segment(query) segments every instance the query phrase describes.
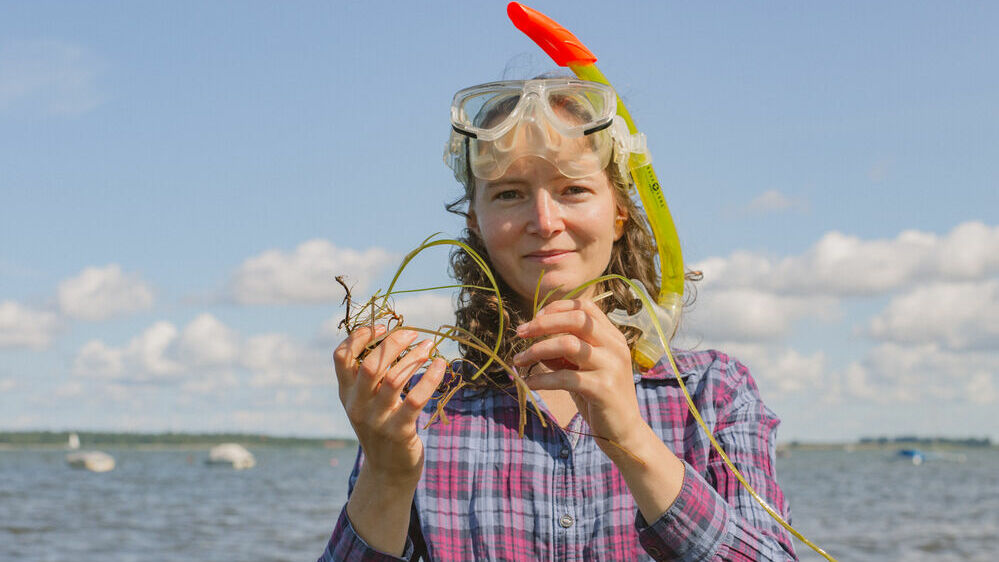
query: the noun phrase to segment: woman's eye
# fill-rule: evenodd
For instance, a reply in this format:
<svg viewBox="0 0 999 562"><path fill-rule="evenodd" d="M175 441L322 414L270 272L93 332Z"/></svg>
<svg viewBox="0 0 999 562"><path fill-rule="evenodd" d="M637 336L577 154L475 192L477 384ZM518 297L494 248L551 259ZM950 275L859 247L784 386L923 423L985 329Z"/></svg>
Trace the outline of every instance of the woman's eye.
<svg viewBox="0 0 999 562"><path fill-rule="evenodd" d="M589 192L588 188L581 186L570 186L566 188L565 193L569 195L574 195L583 194Z"/></svg>
<svg viewBox="0 0 999 562"><path fill-rule="evenodd" d="M500 200L510 200L515 199L518 195L517 191L511 190L504 190L506 191L501 191L495 194L495 199Z"/></svg>

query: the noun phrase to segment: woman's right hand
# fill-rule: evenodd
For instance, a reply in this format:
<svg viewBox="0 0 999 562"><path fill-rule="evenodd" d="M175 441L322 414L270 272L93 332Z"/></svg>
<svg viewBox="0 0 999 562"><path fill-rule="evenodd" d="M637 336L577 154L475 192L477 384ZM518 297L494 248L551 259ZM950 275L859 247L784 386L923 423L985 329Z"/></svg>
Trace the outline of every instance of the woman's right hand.
<svg viewBox="0 0 999 562"><path fill-rule="evenodd" d="M382 482L414 487L422 474L424 451L422 442L417 434L417 418L443 378L446 362L439 358L435 359L415 386L402 398L401 393L407 382L428 359L432 341L426 339L400 358L401 353L408 348L417 337L417 332L402 329L390 334L359 362L357 358L371 342L385 333L386 327L377 324L374 328L364 327L354 330L334 351L334 363L339 385L339 396L365 456L362 471Z"/></svg>

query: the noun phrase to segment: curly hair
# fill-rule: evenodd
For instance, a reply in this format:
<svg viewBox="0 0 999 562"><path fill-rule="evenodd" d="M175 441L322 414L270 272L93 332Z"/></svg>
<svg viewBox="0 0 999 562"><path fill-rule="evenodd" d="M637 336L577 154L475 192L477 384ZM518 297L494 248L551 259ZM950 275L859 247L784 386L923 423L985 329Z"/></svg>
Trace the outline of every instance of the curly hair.
<svg viewBox="0 0 999 562"><path fill-rule="evenodd" d="M625 177L612 154L611 163L605 170L614 188L616 202L626 213L622 236L614 242L609 262L604 272L639 280L652 295L659 294L660 280L657 265L657 249L646 218L633 198L630 177ZM495 340L498 328L500 310L494 292L462 287L459 293L456 311L456 325L491 345ZM525 312L505 306L502 311L505 328L498 356L506 362L529 345L527 341L515 337L516 326L530 319L523 316ZM450 273L461 284L483 287L490 284L483 271L464 250L457 248L450 254ZM629 314L636 312L641 305L624 283L604 282L597 285L597 294L610 290L613 295L597 303L604 312L619 308L627 310ZM444 206L449 212L468 218L468 210L475 195L475 181L469 169L465 171L464 194ZM477 233L466 228L459 239L478 253L492 269L492 264L483 242ZM462 344L460 351L466 359L481 366L488 360L488 355ZM504 301L512 302L518 297L498 274L496 280ZM622 329L631 346L641 334L635 328ZM493 379L506 377L499 371L489 373Z"/></svg>

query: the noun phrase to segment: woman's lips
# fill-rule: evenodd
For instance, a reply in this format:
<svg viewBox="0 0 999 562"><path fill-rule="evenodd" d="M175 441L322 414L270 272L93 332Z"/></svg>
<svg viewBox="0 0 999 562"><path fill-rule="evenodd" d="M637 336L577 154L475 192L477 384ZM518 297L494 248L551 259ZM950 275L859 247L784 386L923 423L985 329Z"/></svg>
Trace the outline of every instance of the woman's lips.
<svg viewBox="0 0 999 562"><path fill-rule="evenodd" d="M552 251L543 251L533 252L525 256L526 259L539 263L546 264L556 263L572 253L570 250L554 250Z"/></svg>

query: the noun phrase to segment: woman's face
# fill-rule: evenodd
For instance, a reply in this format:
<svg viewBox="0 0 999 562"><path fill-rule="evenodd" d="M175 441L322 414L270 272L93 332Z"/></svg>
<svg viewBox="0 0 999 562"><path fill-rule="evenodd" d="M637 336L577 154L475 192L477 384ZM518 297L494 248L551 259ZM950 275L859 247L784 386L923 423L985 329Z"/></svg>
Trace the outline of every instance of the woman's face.
<svg viewBox="0 0 999 562"><path fill-rule="evenodd" d="M495 180L477 180L467 224L483 241L496 272L519 296L522 310L529 311L540 275L544 270L539 299L558 286L555 297L560 297L584 282L602 275L609 262L613 244L621 235L625 216L615 201L614 188L605 171L580 179L567 178L543 158L528 156L514 161L502 177ZM583 296L592 297L592 287Z"/></svg>

